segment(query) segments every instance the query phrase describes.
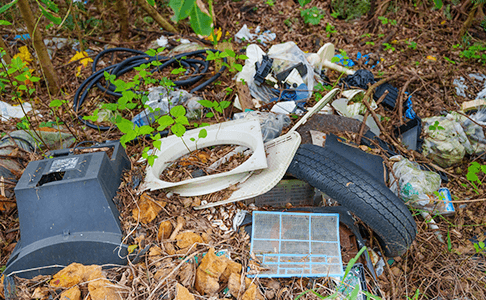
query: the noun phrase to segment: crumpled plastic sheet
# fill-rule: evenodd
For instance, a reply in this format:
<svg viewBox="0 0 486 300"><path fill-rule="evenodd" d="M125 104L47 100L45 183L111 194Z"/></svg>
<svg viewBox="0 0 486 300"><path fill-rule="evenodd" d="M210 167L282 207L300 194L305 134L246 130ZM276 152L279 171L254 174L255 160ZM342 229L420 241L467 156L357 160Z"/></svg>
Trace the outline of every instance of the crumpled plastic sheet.
<svg viewBox="0 0 486 300"><path fill-rule="evenodd" d="M165 87L160 86L158 87L154 87L149 89L148 101L144 104L150 106L137 115L131 121L138 126L147 125L154 121L154 114L160 115L164 115L169 113L171 107L182 104L187 108L186 117L189 119L195 119L201 116L202 105L198 101L203 99L184 90L175 90L168 93ZM151 113L150 108L153 110L160 109Z"/></svg>
<svg viewBox="0 0 486 300"><path fill-rule="evenodd" d="M374 84L376 82L374 78L374 76L371 72L371 71L363 69L359 69L352 75L345 76L347 77L341 80L346 84L348 88L353 87L358 87L367 90L368 88L368 83Z"/></svg>
<svg viewBox="0 0 486 300"><path fill-rule="evenodd" d="M243 25L243 26L235 35L236 40L239 42L245 41L246 42L258 41L262 44L266 46L266 42L269 42L275 40L276 36L276 34L271 32L272 31L268 30L265 31L260 34L261 29L259 25L255 30L255 34L251 33L246 24Z"/></svg>
<svg viewBox="0 0 486 300"><path fill-rule="evenodd" d="M264 143L269 141L280 136L283 128L289 126L291 122L291 120L289 116L285 114L277 114L270 112L266 112L253 111L249 112L235 113L233 119L235 120L245 118L257 118L260 122L262 135Z"/></svg>
<svg viewBox="0 0 486 300"><path fill-rule="evenodd" d="M1 119L4 120L9 120L12 118L21 118L25 116L21 106L13 106L5 102L1 101L0 102L0 109ZM26 102L22 104L24 109L26 113L30 112L32 109L32 107L30 103Z"/></svg>
<svg viewBox="0 0 486 300"><path fill-rule="evenodd" d="M476 94L475 100L486 98L486 75L481 74L477 73L473 73L468 75L475 83L476 84L482 83L483 85L483 89ZM460 96L468 98L467 92L467 90L470 90L467 84L467 82L465 78L461 76L461 77L454 79L453 84L455 85L456 93L459 97Z"/></svg>
<svg viewBox="0 0 486 300"><path fill-rule="evenodd" d="M314 86L314 72L313 68L307 60L306 55L293 41L281 44L275 45L270 48L268 52L268 56L273 59L272 70L275 75L301 62L306 66L307 72L302 78L307 87L311 90ZM261 63L264 54L266 53L256 44L252 44L247 47L246 56L248 57L241 72L238 73L236 78L237 82L244 81L248 86L252 96L263 104L267 104L274 98L278 96L272 89L273 87L264 84L257 86L253 78L256 72L255 63L257 62ZM312 94L310 91L309 96Z"/></svg>
<svg viewBox="0 0 486 300"><path fill-rule="evenodd" d="M401 159L393 164L393 172L398 180L391 176L390 177L391 184L390 189L404 201L417 206L429 204L430 200L429 194L431 195L440 188L441 182L440 175L434 172L421 170L420 166L415 162L410 161L400 155L389 158L392 160L396 158Z"/></svg>
<svg viewBox="0 0 486 300"><path fill-rule="evenodd" d="M446 116L436 116L423 119L423 129L426 137L422 146L423 154L430 158L440 166L443 167L448 167L454 164L462 161L466 152L472 155L475 151L458 119L453 114L449 114Z"/></svg>

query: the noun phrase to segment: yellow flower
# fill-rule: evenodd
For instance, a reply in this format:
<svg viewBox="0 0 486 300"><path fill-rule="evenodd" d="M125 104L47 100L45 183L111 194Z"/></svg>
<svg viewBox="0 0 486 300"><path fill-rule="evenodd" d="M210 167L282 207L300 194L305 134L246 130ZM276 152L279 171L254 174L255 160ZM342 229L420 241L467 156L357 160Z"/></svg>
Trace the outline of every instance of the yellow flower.
<svg viewBox="0 0 486 300"><path fill-rule="evenodd" d="M429 60L435 61L438 60L434 57L429 55L425 58Z"/></svg>

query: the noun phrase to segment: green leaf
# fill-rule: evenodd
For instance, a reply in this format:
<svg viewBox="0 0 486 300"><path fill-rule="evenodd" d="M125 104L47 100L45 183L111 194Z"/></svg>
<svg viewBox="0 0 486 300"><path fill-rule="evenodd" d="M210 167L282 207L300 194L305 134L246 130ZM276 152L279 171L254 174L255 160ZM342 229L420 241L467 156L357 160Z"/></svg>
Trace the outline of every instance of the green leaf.
<svg viewBox="0 0 486 300"><path fill-rule="evenodd" d="M236 55L236 54L233 50L229 49L226 49L224 52L228 54L230 57L235 57Z"/></svg>
<svg viewBox="0 0 486 300"><path fill-rule="evenodd" d="M153 146L159 150L161 150L161 146L162 142L161 140L157 140L153 142Z"/></svg>
<svg viewBox="0 0 486 300"><path fill-rule="evenodd" d="M147 125L143 125L145 126L138 127L137 132L138 135L144 135L149 134L155 130L151 127Z"/></svg>
<svg viewBox="0 0 486 300"><path fill-rule="evenodd" d="M39 8L40 8L43 15L48 19L57 25L61 24L62 20L62 18L58 17L55 16L48 11L41 5L39 3Z"/></svg>
<svg viewBox="0 0 486 300"><path fill-rule="evenodd" d="M132 122L129 120L122 118L118 123L117 121L116 125L121 132L126 133L133 132L134 126L133 122Z"/></svg>
<svg viewBox="0 0 486 300"><path fill-rule="evenodd" d="M207 130L203 128L204 129L202 129L199 131L198 138L206 138L207 136Z"/></svg>
<svg viewBox="0 0 486 300"><path fill-rule="evenodd" d="M229 101L221 101L219 104L220 107L222 107L220 108L224 110L225 109L231 105L231 102Z"/></svg>
<svg viewBox="0 0 486 300"><path fill-rule="evenodd" d="M53 108L62 106L62 104L61 100L57 99L54 100L53 100L49 103L49 107L53 107Z"/></svg>
<svg viewBox="0 0 486 300"><path fill-rule="evenodd" d="M177 123L173 125L170 130L174 134L178 137L182 137L182 135L186 132L186 128L182 125Z"/></svg>
<svg viewBox="0 0 486 300"><path fill-rule="evenodd" d="M172 116L177 118L178 117L185 116L186 112L186 110L183 106L179 105L174 107L170 110L170 113Z"/></svg>
<svg viewBox="0 0 486 300"><path fill-rule="evenodd" d="M131 131L124 135L120 138L120 143L121 143L123 147L126 147L126 143L130 141L131 141L136 138L136 135L134 130Z"/></svg>
<svg viewBox="0 0 486 300"><path fill-rule="evenodd" d="M174 15L172 19L176 23L183 19L184 19L190 15L193 9L196 4L196 0L171 0L169 1L169 5L174 11Z"/></svg>
<svg viewBox="0 0 486 300"><path fill-rule="evenodd" d="M360 290L359 283L357 283L353 290L348 299L358 299L358 294Z"/></svg>
<svg viewBox="0 0 486 300"><path fill-rule="evenodd" d="M147 1L151 6L155 6L155 1L153 0L147 0Z"/></svg>
<svg viewBox="0 0 486 300"><path fill-rule="evenodd" d="M195 142L196 141L195 138L190 138L190 142L191 141Z"/></svg>
<svg viewBox="0 0 486 300"><path fill-rule="evenodd" d="M5 20L0 20L0 25L11 25L13 24Z"/></svg>
<svg viewBox="0 0 486 300"><path fill-rule="evenodd" d="M447 247L449 252L453 251L452 250L452 245L450 235L449 229L448 228L447 235Z"/></svg>
<svg viewBox="0 0 486 300"><path fill-rule="evenodd" d="M180 116L175 119L176 124L186 125L190 125L188 120L187 117L183 116Z"/></svg>
<svg viewBox="0 0 486 300"><path fill-rule="evenodd" d="M147 157L147 161L150 166L153 166L154 164L154 162L156 157L155 155L151 155Z"/></svg>
<svg viewBox="0 0 486 300"><path fill-rule="evenodd" d="M194 5L190 15L190 22L191 26L195 33L201 35L205 36L209 36L211 34L212 28L211 30L212 19L211 17L201 11L197 5Z"/></svg>
<svg viewBox="0 0 486 300"><path fill-rule="evenodd" d="M214 103L212 101L206 100L202 99L204 100L200 100L197 102L203 106L203 107L210 108L214 107Z"/></svg>
<svg viewBox="0 0 486 300"><path fill-rule="evenodd" d="M443 4L442 0L433 0L435 5L436 10L437 9L441 9L443 5Z"/></svg>
<svg viewBox="0 0 486 300"><path fill-rule="evenodd" d="M208 112L206 115L207 118L211 118L214 117L214 113L212 112Z"/></svg>
<svg viewBox="0 0 486 300"><path fill-rule="evenodd" d="M15 5L18 0L15 0L1 7L0 8L0 14L4 13L7 10L14 5Z"/></svg>
<svg viewBox="0 0 486 300"><path fill-rule="evenodd" d="M311 0L299 0L299 5L300 3L301 7L303 7L307 4L311 2Z"/></svg>
<svg viewBox="0 0 486 300"><path fill-rule="evenodd" d="M162 131L163 130L170 125L171 125L175 122L174 121L170 116L166 115L163 116L157 119L157 123L160 125L157 129L158 131Z"/></svg>

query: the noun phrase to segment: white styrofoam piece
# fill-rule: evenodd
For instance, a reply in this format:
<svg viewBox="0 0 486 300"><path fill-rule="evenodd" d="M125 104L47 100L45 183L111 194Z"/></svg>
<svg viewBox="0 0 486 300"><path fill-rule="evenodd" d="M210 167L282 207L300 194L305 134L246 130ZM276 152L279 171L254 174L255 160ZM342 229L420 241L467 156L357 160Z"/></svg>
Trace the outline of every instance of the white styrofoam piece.
<svg viewBox="0 0 486 300"><path fill-rule="evenodd" d="M234 191L232 195L228 199L196 207L194 209L198 210L243 200L255 197L265 193L272 189L284 176L301 142L301 137L296 131L292 131L266 143L265 144L265 148L268 155L267 156L268 167L265 169L254 171L252 175L245 181L237 185L238 190Z"/></svg>
<svg viewBox="0 0 486 300"><path fill-rule="evenodd" d="M198 134L201 129L197 128L186 132L182 138L171 136L161 139L162 144L161 149L155 152L156 157L153 166L147 166L147 174L140 190L154 190L173 187L188 184L202 183L214 178L218 178L259 169L266 168L267 164L261 130L259 121L254 119L239 119L204 127L207 131L207 136L198 140L197 144L191 141L190 138L198 139ZM230 171L221 173L204 176L178 182L168 182L159 179L160 175L169 165L182 156L195 150L214 145L238 145L245 146L251 149L254 153L244 163Z"/></svg>

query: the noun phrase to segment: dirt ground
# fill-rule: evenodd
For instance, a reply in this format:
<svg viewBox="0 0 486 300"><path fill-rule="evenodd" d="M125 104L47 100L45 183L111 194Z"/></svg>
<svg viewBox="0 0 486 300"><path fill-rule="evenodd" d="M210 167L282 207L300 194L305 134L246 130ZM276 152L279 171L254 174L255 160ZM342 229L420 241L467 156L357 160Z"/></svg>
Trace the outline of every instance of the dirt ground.
<svg viewBox="0 0 486 300"><path fill-rule="evenodd" d="M245 24L252 30L259 26L276 34L276 40L259 46L266 51L272 45L289 41L295 42L304 52L315 53L324 43L331 42L353 59L360 53L370 54L371 62L380 62L371 70L376 78L386 79L400 91L399 98L404 102L406 90L411 94L415 112L422 118L441 115L448 111L459 111L463 102L472 100L483 87L470 81L467 97L457 96L453 80L474 73L484 74L486 59L474 59L464 55L464 50L478 42L483 44L483 56L486 37L485 24L475 19L465 36L458 35L472 7L470 1L444 1L444 7L437 11L429 1L376 1L375 13L348 20L336 14L330 1L313 1L305 7L316 7L324 13L318 25L305 24L297 1L215 1L214 8L217 28L229 39ZM158 191L138 194L132 183L142 178L147 163L141 161L143 148L149 145L147 140L127 145L126 152L132 163L132 170L126 173L116 197L126 244L135 245L140 249L152 244L150 251L139 263L105 270L104 275L125 299L186 299L177 283L183 286L198 299L221 299L230 292L237 299L295 299L305 291L312 290L323 296L331 295L335 289L329 278L256 279L244 284L244 277L221 277L215 282L199 282L197 268L199 259L211 249L228 251L229 258L211 258L214 265L231 265L245 273L249 266L254 268L250 253L250 239L247 233L230 231L237 210L256 209L241 202L198 211L192 209L203 201L211 202L225 196L226 191L198 197L187 198ZM484 189L480 184L475 192L466 176L471 162L484 163L484 156L466 156L462 162L444 169L450 181L442 185L449 188L453 197L456 213L453 217L433 216L445 241L440 243L435 232L417 211L412 211L418 231L415 241L403 257L387 258L383 274L375 280L366 272L368 291L382 299L486 299L486 289L484 251L474 247L474 241L483 240L486 221ZM87 13L77 15L85 28L69 30L46 30L46 37L60 36L73 39L82 36L85 48L93 59L105 47L123 47L146 51L163 32L154 22L150 22L134 3L130 9L131 20L129 42L120 41L117 22L109 16L115 5L90 1L86 6ZM84 80L91 75L91 63L77 74L79 63L69 61L76 53L70 46L53 53L52 60L63 85L64 92L60 99L68 100L56 113L79 141L117 140L123 135L117 130L100 131L88 128L79 122L72 106L74 94ZM20 236L15 198L1 195L0 265L5 266ZM16 278L17 296L23 298L61 299L60 294L68 288L49 284L50 276L41 276L30 280ZM45 84L40 81L32 97L35 109L43 116L32 118L32 128L38 128L42 122L55 122ZM210 86L196 94L208 100L220 100L223 89L232 88L223 98L231 102L236 96L234 74L227 71L220 78L221 84ZM380 137L391 144L398 143L392 133L395 126L403 124L398 109L391 111L380 106L376 112L385 117L381 123L386 132ZM33 52L31 42L13 39L17 32L10 28L22 28L19 20L11 21L14 26L0 27L0 32L8 43L12 54L18 53L20 47L26 46ZM210 42L196 36L188 24L182 22L176 26L180 34L171 36L175 45L179 38L190 38L205 46L211 46ZM18 151L14 154L21 158L24 166L31 160L44 158L42 150L34 155ZM7 133L17 129L19 119L0 122L1 132ZM401 154L412 160L431 163L428 159L410 150ZM89 293L95 298L91 288L87 288L87 279L78 284L84 300ZM169 18L173 11L166 5L159 3L158 12ZM231 39L231 45L237 53L247 45ZM212 284L218 284L211 296L200 292ZM103 25L91 28L88 21L92 18L104 21ZM340 74L330 70L327 75L333 84ZM14 184L6 181L1 188L12 192ZM7 89L0 97L3 101L12 102ZM227 118L238 109L231 107L224 111ZM306 293L303 298L312 299L319 298L313 293ZM368 231L368 246L376 245L376 240L370 239ZM369 67L361 62L354 70ZM141 219L137 213L152 215ZM316 103L313 96L308 105ZM486 175L480 172L480 181ZM91 95L94 100L100 93Z"/></svg>

